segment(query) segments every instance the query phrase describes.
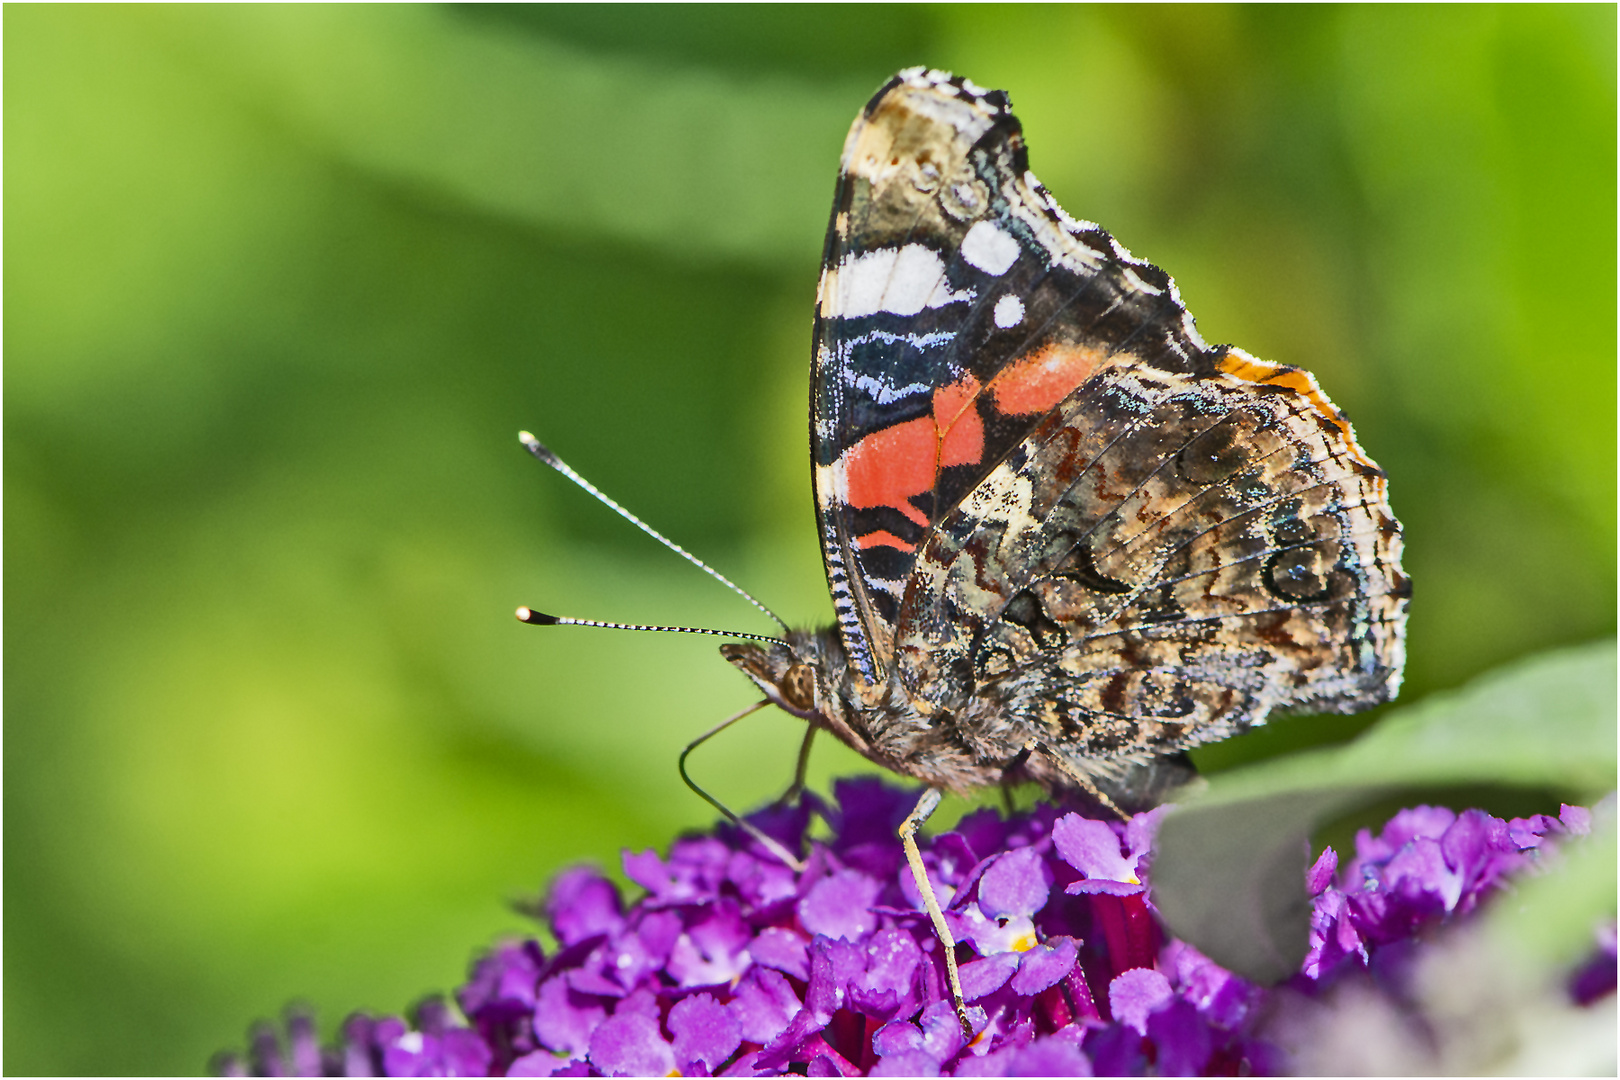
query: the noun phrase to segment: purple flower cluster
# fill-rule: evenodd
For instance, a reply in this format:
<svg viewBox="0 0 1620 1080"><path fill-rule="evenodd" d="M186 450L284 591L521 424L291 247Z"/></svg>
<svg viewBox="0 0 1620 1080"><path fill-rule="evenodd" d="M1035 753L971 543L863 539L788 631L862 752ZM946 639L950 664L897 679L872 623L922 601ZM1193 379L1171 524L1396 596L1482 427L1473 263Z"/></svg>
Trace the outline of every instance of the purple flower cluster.
<svg viewBox="0 0 1620 1080"><path fill-rule="evenodd" d="M1475 808L1458 813L1444 807L1419 806L1398 812L1376 837L1363 828L1356 837L1356 856L1334 880L1339 856L1328 847L1307 874L1307 887L1314 899L1310 951L1302 968L1305 977L1319 982L1350 958L1365 966L1373 949L1413 937L1421 927L1444 917L1469 913L1506 878L1531 866L1547 837L1565 833L1586 836L1591 826L1590 810L1565 805L1558 819L1540 815L1503 821Z"/></svg>
<svg viewBox="0 0 1620 1080"><path fill-rule="evenodd" d="M533 940L504 944L479 960L453 1007L436 1000L419 1007L413 1023L355 1015L344 1024L339 1045L321 1051L307 1016L292 1017L285 1049L267 1025L256 1030L249 1062L227 1057L221 1071L239 1075L632 1075L1225 1075L1278 1073L1289 1065L1266 1032L1268 991L1220 968L1188 944L1165 937L1150 901L1148 864L1160 810L1123 823L1092 820L1047 804L1008 819L989 809L970 813L952 831L921 840L925 865L953 933L975 1037L965 1040L952 1011L941 953L895 833L915 794L863 778L837 783L835 806L814 799L756 814L752 823L791 849L804 849L813 813L827 821L831 836L811 843L806 869L797 873L733 826L677 841L668 856L625 853L624 870L647 894L626 908L615 885L592 869L572 869L555 881L542 907L558 946L549 955ZM1314 994L1349 969L1365 970L1378 950L1476 905L1508 875L1529 865L1549 835L1586 830L1587 811L1566 807L1562 818L1498 819L1482 812L1420 807L1398 813L1378 836L1358 835L1356 857L1340 873L1330 848L1308 874L1315 905L1310 954L1288 992ZM1576 976L1587 1001L1604 992L1602 964ZM1607 990L1614 989L1613 932L1606 957Z"/></svg>

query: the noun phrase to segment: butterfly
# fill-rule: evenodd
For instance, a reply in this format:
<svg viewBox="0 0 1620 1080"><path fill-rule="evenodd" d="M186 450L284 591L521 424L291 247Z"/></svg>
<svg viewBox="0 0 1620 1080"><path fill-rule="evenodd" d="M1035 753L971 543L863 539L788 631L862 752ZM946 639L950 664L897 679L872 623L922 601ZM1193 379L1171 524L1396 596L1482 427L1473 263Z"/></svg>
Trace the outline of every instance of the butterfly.
<svg viewBox="0 0 1620 1080"><path fill-rule="evenodd" d="M1350 713L1392 699L1401 681L1409 581L1400 568L1401 530L1388 504L1386 479L1310 373L1203 342L1169 275L1135 258L1097 225L1069 217L1035 178L1007 94L917 67L894 76L860 113L846 140L817 298L811 392L811 449L819 533L837 625L789 635L785 645L730 644L722 651L775 702L891 770L952 791L1016 778L1101 794L1136 767L1259 724L1276 709Z"/></svg>
<svg viewBox="0 0 1620 1080"><path fill-rule="evenodd" d="M844 148L817 296L811 390L811 452L820 541L837 624L774 644L731 643L722 652L775 703L881 765L927 784L911 833L944 791L1019 780L1089 792L1107 805L1136 771L1187 748L1240 733L1279 709L1351 713L1394 698L1401 680L1410 582L1401 568L1402 531L1388 504L1386 478L1309 372L1203 342L1169 275L1134 257L1097 224L1071 219L1035 178L1008 96L939 71L909 68L880 89L853 123Z"/></svg>
<svg viewBox="0 0 1620 1080"><path fill-rule="evenodd" d="M1386 478L1310 373L1202 340L1169 275L1132 255L1096 224L1071 218L1035 178L1008 96L936 70L911 68L890 79L857 116L844 147L816 301L811 384L811 453L818 526L836 624L721 648L771 702L926 789L900 833L934 926L951 943L913 837L944 792L1018 781L1083 792L1110 809L1154 784L1155 767L1191 747L1240 733L1278 710L1350 713L1393 699L1401 682L1410 582L1401 568L1402 531L1388 504ZM971 1038L950 947L945 956L958 1015Z"/></svg>

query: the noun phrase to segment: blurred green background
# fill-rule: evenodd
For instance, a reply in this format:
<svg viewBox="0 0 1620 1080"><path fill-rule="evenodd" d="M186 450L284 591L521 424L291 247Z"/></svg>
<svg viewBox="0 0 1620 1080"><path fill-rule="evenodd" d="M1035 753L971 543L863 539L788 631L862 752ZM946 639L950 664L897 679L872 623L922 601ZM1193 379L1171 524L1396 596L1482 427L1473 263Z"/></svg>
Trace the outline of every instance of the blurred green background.
<svg viewBox="0 0 1620 1080"><path fill-rule="evenodd" d="M680 745L752 697L708 639L524 628L510 614L519 602L576 615L769 631L762 617L522 454L514 433L529 427L599 485L799 623L829 619L808 491L805 406L811 303L839 151L849 121L882 79L913 62L947 67L1013 93L1039 175L1068 207L1175 274L1206 338L1313 369L1389 474L1415 583L1407 700L1524 653L1613 632L1615 621L1615 8L6 7L5 32L5 1060L8 1073L191 1072L291 998L314 1003L327 1026L353 1007L392 1010L459 980L474 949L526 924L506 907L567 863L657 844L712 817L675 776ZM760 716L701 752L694 772L734 806L762 801L788 783L799 727L781 714ZM1203 754L1207 767L1359 730L1361 719L1293 720ZM814 764L820 782L859 764L824 741Z"/></svg>

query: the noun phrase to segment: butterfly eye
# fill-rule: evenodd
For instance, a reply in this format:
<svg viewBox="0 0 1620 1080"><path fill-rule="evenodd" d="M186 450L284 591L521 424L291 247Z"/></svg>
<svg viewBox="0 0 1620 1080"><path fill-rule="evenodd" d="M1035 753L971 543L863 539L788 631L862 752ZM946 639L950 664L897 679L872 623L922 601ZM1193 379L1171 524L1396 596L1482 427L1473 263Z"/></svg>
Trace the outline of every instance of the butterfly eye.
<svg viewBox="0 0 1620 1080"><path fill-rule="evenodd" d="M783 700L797 709L808 711L815 707L815 678L813 669L808 664L796 663L787 670L779 685Z"/></svg>

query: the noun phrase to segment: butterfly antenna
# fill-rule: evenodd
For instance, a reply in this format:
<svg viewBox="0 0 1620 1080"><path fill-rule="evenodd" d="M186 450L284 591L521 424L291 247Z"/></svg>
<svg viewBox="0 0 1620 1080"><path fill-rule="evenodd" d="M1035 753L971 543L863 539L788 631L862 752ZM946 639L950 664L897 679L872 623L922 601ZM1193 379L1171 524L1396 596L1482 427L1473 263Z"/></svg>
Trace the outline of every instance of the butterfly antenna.
<svg viewBox="0 0 1620 1080"><path fill-rule="evenodd" d="M542 462L550 466L642 531L728 587L777 623L785 632L790 629L783 619L742 588L673 541L663 535L597 488L558 457L529 432L521 431L518 437L529 453ZM707 631L673 627L632 627L638 629L666 630L680 632L721 633L716 631ZM562 620L569 623L621 627L617 624L593 623L586 620ZM771 641L776 639L744 634L728 635Z"/></svg>
<svg viewBox="0 0 1620 1080"><path fill-rule="evenodd" d="M644 624L633 624L550 615L523 605L516 610L516 616L520 621L532 625L573 625L626 630L681 633L729 637L753 640L793 648L783 639L765 635L716 629Z"/></svg>

